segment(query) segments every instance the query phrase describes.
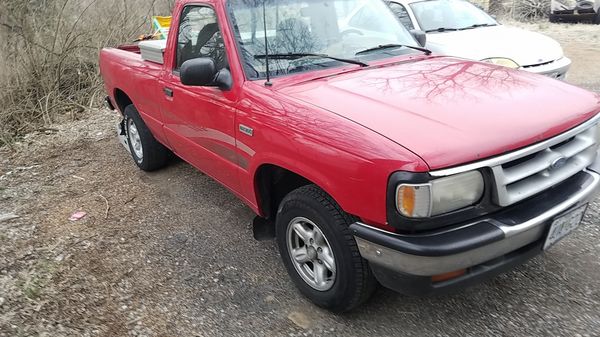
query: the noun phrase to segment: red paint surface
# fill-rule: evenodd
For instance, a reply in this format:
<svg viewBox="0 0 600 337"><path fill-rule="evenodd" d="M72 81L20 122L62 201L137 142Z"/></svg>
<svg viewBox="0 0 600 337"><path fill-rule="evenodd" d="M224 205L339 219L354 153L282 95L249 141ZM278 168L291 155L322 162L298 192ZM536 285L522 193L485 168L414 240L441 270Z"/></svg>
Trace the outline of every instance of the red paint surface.
<svg viewBox="0 0 600 337"><path fill-rule="evenodd" d="M348 212L375 223L385 224L386 220L385 200L388 177L395 171L425 172L432 169L446 168L504 153L554 136L590 118L600 110L600 96L552 79L482 63L444 57L415 55L379 60L367 68L351 65L272 79L273 87L264 87L264 81L246 81L222 1L184 0L175 5L174 23L178 22L182 7L188 3L206 3L215 8L226 47L234 85L230 92L213 88L184 86L173 73L176 23L171 31L163 66L143 61L139 54L119 49L106 49L101 52L100 63L106 89L113 102L117 90L123 91L132 100L157 139L197 168L222 183L260 214L255 188L255 174L262 165L277 165L303 176L325 190ZM255 130L252 137L238 131L240 123ZM172 99L163 94L164 86L174 91Z"/></svg>

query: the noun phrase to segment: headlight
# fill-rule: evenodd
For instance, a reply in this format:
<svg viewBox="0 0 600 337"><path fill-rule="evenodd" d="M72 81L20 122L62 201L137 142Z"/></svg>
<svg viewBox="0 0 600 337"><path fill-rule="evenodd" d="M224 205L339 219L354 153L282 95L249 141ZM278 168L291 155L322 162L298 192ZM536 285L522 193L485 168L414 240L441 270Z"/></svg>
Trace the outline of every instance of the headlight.
<svg viewBox="0 0 600 337"><path fill-rule="evenodd" d="M507 58L490 58L486 59L483 59L482 61L510 68L515 69L521 68L520 67L520 65L511 59Z"/></svg>
<svg viewBox="0 0 600 337"><path fill-rule="evenodd" d="M484 189L484 182L481 173L477 171L472 171L464 173L433 180L425 184L401 184L397 187L396 194L396 199L397 209L403 216L414 218L422 218L434 216L457 210L474 204L481 199Z"/></svg>

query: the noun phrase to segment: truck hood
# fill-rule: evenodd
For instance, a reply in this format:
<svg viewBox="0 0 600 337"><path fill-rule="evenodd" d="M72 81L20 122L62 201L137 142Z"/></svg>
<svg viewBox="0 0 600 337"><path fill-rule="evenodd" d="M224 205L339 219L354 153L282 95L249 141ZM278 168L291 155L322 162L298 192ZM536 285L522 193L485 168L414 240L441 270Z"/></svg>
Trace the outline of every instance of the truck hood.
<svg viewBox="0 0 600 337"><path fill-rule="evenodd" d="M563 51L559 43L547 36L518 28L499 25L498 26L484 27L460 31L439 33L427 33L427 47L436 53L476 60L482 60L487 58L498 57L510 58L521 66L529 66L558 60L563 57Z"/></svg>
<svg viewBox="0 0 600 337"><path fill-rule="evenodd" d="M370 68L316 79L281 87L276 89L283 94L329 111L361 125L409 149L423 159L431 169L440 169L478 160L511 151L557 135L592 117L600 110L600 96L568 84L541 76L484 63L443 57L436 57L414 62Z"/></svg>

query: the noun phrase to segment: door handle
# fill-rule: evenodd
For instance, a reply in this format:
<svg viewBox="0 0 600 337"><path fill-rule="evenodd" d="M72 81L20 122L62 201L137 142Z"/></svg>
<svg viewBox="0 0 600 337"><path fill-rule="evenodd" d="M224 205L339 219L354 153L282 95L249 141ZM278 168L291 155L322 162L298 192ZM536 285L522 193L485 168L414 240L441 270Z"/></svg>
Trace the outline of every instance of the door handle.
<svg viewBox="0 0 600 337"><path fill-rule="evenodd" d="M173 97L173 90L170 88L165 87L164 89L163 87L163 91L165 95L169 97Z"/></svg>

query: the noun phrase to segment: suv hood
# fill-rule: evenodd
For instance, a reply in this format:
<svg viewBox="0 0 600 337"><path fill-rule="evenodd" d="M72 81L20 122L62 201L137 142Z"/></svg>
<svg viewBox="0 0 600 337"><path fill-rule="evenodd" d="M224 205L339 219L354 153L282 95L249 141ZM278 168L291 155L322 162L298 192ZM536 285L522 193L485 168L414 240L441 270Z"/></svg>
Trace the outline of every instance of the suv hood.
<svg viewBox="0 0 600 337"><path fill-rule="evenodd" d="M286 95L334 113L374 131L412 151L424 159L431 169L440 169L478 160L517 149L554 136L583 122L600 111L600 95L545 77L490 64L443 57L434 57L418 61L359 70L281 87L276 90Z"/></svg>
<svg viewBox="0 0 600 337"><path fill-rule="evenodd" d="M487 58L498 57L510 58L521 66L529 66L558 60L563 57L563 51L559 43L547 36L518 28L499 25L498 26L484 27L459 31L427 34L427 47L436 53L476 60L482 60Z"/></svg>

